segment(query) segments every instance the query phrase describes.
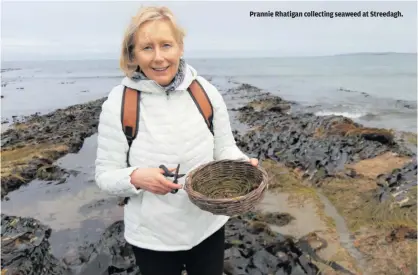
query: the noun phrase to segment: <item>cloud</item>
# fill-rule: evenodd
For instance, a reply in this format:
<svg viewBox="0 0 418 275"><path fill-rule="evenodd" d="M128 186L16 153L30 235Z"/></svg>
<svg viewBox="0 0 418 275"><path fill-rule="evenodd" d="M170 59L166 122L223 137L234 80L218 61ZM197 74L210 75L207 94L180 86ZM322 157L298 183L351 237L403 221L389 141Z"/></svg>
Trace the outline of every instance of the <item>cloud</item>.
<svg viewBox="0 0 418 275"><path fill-rule="evenodd" d="M47 40L41 40L26 38L16 38L6 37L1 39L2 43L2 47L10 48L15 47L55 47L60 45L60 43L55 41Z"/></svg>
<svg viewBox="0 0 418 275"><path fill-rule="evenodd" d="M167 5L173 10L179 22L188 31L185 42L186 55L200 54L208 56L222 52L246 55L318 55L360 51L383 51L416 52L417 23L416 2L382 2L336 1L320 2L316 1L296 2L277 1L273 2L146 2L130 1L126 2L110 1L82 2L78 1L38 2L4 2L2 8L2 57L36 58L38 51L42 53L42 58L49 56L75 56L78 52L81 58L87 56L92 58L105 55L109 58L118 58L123 33L130 19L142 4ZM298 12L315 11L331 11L335 12L354 11L379 11L384 12L401 10L403 18L305 18L250 18L249 13L251 11L294 11Z"/></svg>

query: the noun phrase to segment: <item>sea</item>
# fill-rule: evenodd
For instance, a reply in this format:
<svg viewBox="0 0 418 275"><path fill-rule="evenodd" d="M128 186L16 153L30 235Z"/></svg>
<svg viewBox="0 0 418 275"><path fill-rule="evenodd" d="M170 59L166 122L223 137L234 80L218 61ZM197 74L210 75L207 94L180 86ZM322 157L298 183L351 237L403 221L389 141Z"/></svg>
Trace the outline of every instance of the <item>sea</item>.
<svg viewBox="0 0 418 275"><path fill-rule="evenodd" d="M219 89L224 92L228 90L232 84L247 83L278 96L297 103L297 112L310 112L319 116L338 115L347 117L366 126L389 128L402 131L417 132L417 55L398 53L361 53L341 55L312 57L232 58L215 58L185 59L199 74L206 77ZM2 124L9 125L13 118L38 113L47 113L59 108L92 100L106 96L114 86L120 83L123 76L118 66L118 60L58 60L56 61L10 61L1 63L1 108Z"/></svg>

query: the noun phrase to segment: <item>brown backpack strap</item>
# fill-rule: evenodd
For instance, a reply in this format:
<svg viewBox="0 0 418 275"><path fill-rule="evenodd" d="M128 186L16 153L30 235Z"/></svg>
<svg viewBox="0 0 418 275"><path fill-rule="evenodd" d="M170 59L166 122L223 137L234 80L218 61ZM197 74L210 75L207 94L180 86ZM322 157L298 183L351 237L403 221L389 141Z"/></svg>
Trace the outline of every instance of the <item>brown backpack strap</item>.
<svg viewBox="0 0 418 275"><path fill-rule="evenodd" d="M128 142L129 146L131 146L132 142L136 137L138 130L138 125L139 121L138 117L139 113L139 109L140 91L138 91L128 87L125 87L124 89L122 101L121 119L123 132L124 132Z"/></svg>
<svg viewBox="0 0 418 275"><path fill-rule="evenodd" d="M188 90L197 107L205 120L206 123L212 135L214 135L213 124L213 107L206 92L201 85L197 80L194 80L189 87Z"/></svg>
<svg viewBox="0 0 418 275"><path fill-rule="evenodd" d="M138 132L139 116L138 118L139 113L140 99L140 91L135 90L131 88L125 86L124 88L121 107L121 115L122 129L126 137L129 146L128 151L126 157L126 162L128 167L130 167L129 158L130 148L133 141L136 137ZM120 203L121 206L125 205L129 202L129 197L125 197Z"/></svg>

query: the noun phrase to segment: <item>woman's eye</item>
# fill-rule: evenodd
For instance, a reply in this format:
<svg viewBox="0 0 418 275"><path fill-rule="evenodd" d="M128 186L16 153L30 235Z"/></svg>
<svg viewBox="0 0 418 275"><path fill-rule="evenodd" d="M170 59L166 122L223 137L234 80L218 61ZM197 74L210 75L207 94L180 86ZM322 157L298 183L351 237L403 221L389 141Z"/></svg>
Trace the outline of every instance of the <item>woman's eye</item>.
<svg viewBox="0 0 418 275"><path fill-rule="evenodd" d="M145 47L144 46L143 50L150 50L152 48L149 46Z"/></svg>
<svg viewBox="0 0 418 275"><path fill-rule="evenodd" d="M169 44L164 44L163 46L167 48L167 47L171 47L171 45Z"/></svg>

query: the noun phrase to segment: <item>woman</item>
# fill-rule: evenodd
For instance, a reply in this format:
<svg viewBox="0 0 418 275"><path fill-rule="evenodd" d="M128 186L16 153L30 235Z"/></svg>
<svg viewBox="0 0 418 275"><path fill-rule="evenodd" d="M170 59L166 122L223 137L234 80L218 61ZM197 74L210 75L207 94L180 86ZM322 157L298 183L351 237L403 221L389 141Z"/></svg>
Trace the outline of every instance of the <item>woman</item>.
<svg viewBox="0 0 418 275"><path fill-rule="evenodd" d="M140 9L139 13L132 19L124 38L120 63L122 69L126 76L120 85L113 88L102 108L98 130L98 145L96 165L96 182L100 188L110 194L130 198L124 209L125 237L127 242L131 244L139 267L143 275L179 275L185 267L189 275L223 275L224 247L224 226L228 219L227 216L215 215L201 210L191 203L186 193L182 188L184 176L177 185L163 175L164 171L158 167L163 164L172 171L180 163L180 173L187 173L195 167L213 160L228 159L245 159L258 166L258 159L250 159L239 150L232 134L227 109L219 91L205 79L197 74L196 70L186 63L182 57L184 32L177 24L170 10L166 8L149 7ZM141 91L138 132L136 139L131 144L128 157L130 168L126 164L129 145L122 130L121 117L122 95L125 86ZM198 80L208 95L213 108L213 135L209 129L187 90L192 80ZM174 189L179 191L174 194L170 193Z"/></svg>

